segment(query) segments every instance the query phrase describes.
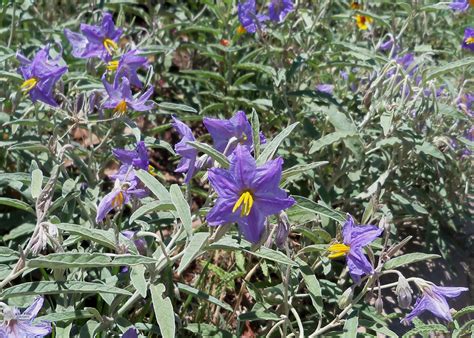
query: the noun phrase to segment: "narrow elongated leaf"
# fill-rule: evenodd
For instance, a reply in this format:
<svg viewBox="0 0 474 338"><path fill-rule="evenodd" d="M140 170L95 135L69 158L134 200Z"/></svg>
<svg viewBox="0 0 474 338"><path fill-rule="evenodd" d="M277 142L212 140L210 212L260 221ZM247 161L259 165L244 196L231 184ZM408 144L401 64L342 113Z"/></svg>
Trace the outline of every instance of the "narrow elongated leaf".
<svg viewBox="0 0 474 338"><path fill-rule="evenodd" d="M289 126L282 131L274 138L268 143L260 155L257 159L257 165L262 165L268 161L268 160L272 159L277 150L280 145L289 135L299 123L300 122L297 122Z"/></svg>
<svg viewBox="0 0 474 338"><path fill-rule="evenodd" d="M314 141L311 143L311 147L308 154L312 154L321 150L322 148L342 140L345 138L358 135L353 132L343 131L337 131L332 133L331 133L324 136L319 139Z"/></svg>
<svg viewBox="0 0 474 338"><path fill-rule="evenodd" d="M59 294L82 293L97 293L116 294L128 296L132 294L122 288L118 288L113 286L96 283L77 281L68 281L64 282L50 281L42 281L40 282L33 282L25 283L13 286L4 290L0 295L1 298L4 299L15 296L37 295L40 294Z"/></svg>
<svg viewBox="0 0 474 338"><path fill-rule="evenodd" d="M342 223L346 220L346 216L340 212L330 208L316 203L307 198L300 196L293 196L297 203L296 203L295 207L301 208L315 213L335 220Z"/></svg>
<svg viewBox="0 0 474 338"><path fill-rule="evenodd" d="M183 256L179 265L177 272L180 274L185 270L192 261L199 253L203 246L206 242L210 234L206 232L201 232L199 233L195 233L192 237L190 242L183 252L184 252Z"/></svg>
<svg viewBox="0 0 474 338"><path fill-rule="evenodd" d="M228 304L204 292L185 284L181 283L177 283L177 286L180 291L197 297L219 306L228 311L233 311L232 307Z"/></svg>
<svg viewBox="0 0 474 338"><path fill-rule="evenodd" d="M348 317L345 322L343 330L344 330L344 332L342 336L342 338L356 338L357 336L358 320L358 316L359 318L357 311L352 311L348 316Z"/></svg>
<svg viewBox="0 0 474 338"><path fill-rule="evenodd" d="M190 207L184 197L179 186L174 184L170 187L171 199L177 211L178 215L180 219L188 236L191 236L192 232L192 223Z"/></svg>
<svg viewBox="0 0 474 338"><path fill-rule="evenodd" d="M34 214L34 212L30 205L20 200L4 197L0 197L0 205L4 205L19 209L25 211L29 212L33 214Z"/></svg>
<svg viewBox="0 0 474 338"><path fill-rule="evenodd" d="M446 333L450 330L445 326L441 324L426 324L428 325L423 325L416 327L409 331L405 333L402 337L405 338L409 338L417 336L421 336L424 334Z"/></svg>
<svg viewBox="0 0 474 338"><path fill-rule="evenodd" d="M135 170L136 175L143 183L159 200L164 201L170 201L171 199L170 193L168 191L155 177L146 171L142 170Z"/></svg>
<svg viewBox="0 0 474 338"><path fill-rule="evenodd" d="M61 230L65 231L71 234L80 236L82 238L90 240L103 246L111 249L115 249L116 245L113 233L104 230L87 228L79 225L62 223L56 226Z"/></svg>
<svg viewBox="0 0 474 338"><path fill-rule="evenodd" d="M230 164L228 160L224 155L207 144L195 141L190 141L186 143L192 146L198 150L208 155L217 162L224 168L229 168Z"/></svg>
<svg viewBox="0 0 474 338"><path fill-rule="evenodd" d="M254 155L257 159L258 158L260 154L260 124L258 115L255 109L252 109L251 122L252 129L252 133L254 145Z"/></svg>
<svg viewBox="0 0 474 338"><path fill-rule="evenodd" d="M391 259L387 262L384 264L385 269L392 269L409 264L410 264L421 261L439 258L442 256L436 254L416 253L409 253L399 256L395 257Z"/></svg>
<svg viewBox="0 0 474 338"><path fill-rule="evenodd" d="M179 104L168 102L162 102L158 104L158 108L159 107L166 110L182 111L186 112L197 113L198 111L192 107L183 104Z"/></svg>
<svg viewBox="0 0 474 338"><path fill-rule="evenodd" d="M303 277L303 279L307 287L308 291L310 295L313 306L320 316L322 314L323 306L322 294L321 287L318 280L315 275L310 266L308 265L302 260L298 257L297 262L299 265L300 271Z"/></svg>
<svg viewBox="0 0 474 338"><path fill-rule="evenodd" d="M121 255L112 257L108 255L97 253L89 254L91 253L54 253L45 256L41 256L27 261L27 266L34 268L49 268L53 269L66 268L88 268L112 266L130 266L140 264L153 264L157 262L157 260L150 257L134 255Z"/></svg>
<svg viewBox="0 0 474 338"><path fill-rule="evenodd" d="M152 298L153 308L155 313L155 317L160 328L161 334L164 338L174 338L176 329L175 324L173 307L171 301L168 297L163 298L163 294L166 289L162 283L157 285L150 285L150 289Z"/></svg>
<svg viewBox="0 0 474 338"><path fill-rule="evenodd" d="M297 165L283 171L282 174L282 182L284 182L290 178L297 175L308 172L314 169L327 164L330 163L327 161L318 161L320 162L315 162L307 164L303 164Z"/></svg>
<svg viewBox="0 0 474 338"><path fill-rule="evenodd" d="M459 68L467 67L473 65L474 65L474 57L470 57L468 58L464 58L460 60L452 62L450 62L445 65L437 67L431 68L426 77L426 80L429 80L439 76L445 73L451 73L455 70Z"/></svg>
<svg viewBox="0 0 474 338"><path fill-rule="evenodd" d="M31 188L31 194L34 199L38 198L41 192L42 188L43 178L43 174L41 170L40 169L36 169L32 171Z"/></svg>
<svg viewBox="0 0 474 338"><path fill-rule="evenodd" d="M93 318L94 316L95 315L91 312L86 310L78 310L74 311L68 311L48 314L40 317L38 317L34 320L39 322L44 321L52 322L69 321L80 319Z"/></svg>
<svg viewBox="0 0 474 338"><path fill-rule="evenodd" d="M142 265L136 265L131 268L130 278L132 284L135 288L140 294L143 298L146 298L148 287L147 282L145 276L145 267Z"/></svg>
<svg viewBox="0 0 474 338"><path fill-rule="evenodd" d="M146 204L137 209L130 217L129 222L131 225L134 221L142 216L152 212L163 211L168 211L175 210L175 208L171 201L153 201L151 202Z"/></svg>

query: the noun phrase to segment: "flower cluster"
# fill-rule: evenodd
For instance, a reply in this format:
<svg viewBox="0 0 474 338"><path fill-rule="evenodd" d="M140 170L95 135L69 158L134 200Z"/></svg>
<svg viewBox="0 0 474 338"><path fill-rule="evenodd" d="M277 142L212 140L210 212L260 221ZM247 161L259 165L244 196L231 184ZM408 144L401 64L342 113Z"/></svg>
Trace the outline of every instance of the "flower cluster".
<svg viewBox="0 0 474 338"><path fill-rule="evenodd" d="M270 20L278 23L284 21L285 17L293 10L293 0L271 0L268 6L268 15L257 13L257 9L256 0L247 0L243 2L239 1L237 10L240 23L238 29L238 33L254 33L265 28L265 22Z"/></svg>

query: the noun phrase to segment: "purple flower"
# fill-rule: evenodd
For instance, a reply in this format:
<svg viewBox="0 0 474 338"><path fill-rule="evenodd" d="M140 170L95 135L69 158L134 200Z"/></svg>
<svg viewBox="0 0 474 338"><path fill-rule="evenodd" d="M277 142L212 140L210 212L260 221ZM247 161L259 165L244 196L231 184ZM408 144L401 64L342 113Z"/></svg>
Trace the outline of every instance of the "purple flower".
<svg viewBox="0 0 474 338"><path fill-rule="evenodd" d="M328 84L320 84L316 85L316 91L330 95L333 95L334 87L334 85Z"/></svg>
<svg viewBox="0 0 474 338"><path fill-rule="evenodd" d="M268 18L266 15L257 14L256 8L256 4L255 0L248 0L243 3L239 1L238 6L238 16L241 26L240 25L237 32L242 33L248 32L249 33L254 33L258 30L264 29L264 23Z"/></svg>
<svg viewBox="0 0 474 338"><path fill-rule="evenodd" d="M115 82L113 86L106 81L104 73L102 81L109 97L108 97L101 107L113 109L116 114L122 116L130 109L137 111L147 111L154 108L153 102L148 102L148 100L153 93L154 88L150 87L147 91L136 98L133 97L129 81L126 77L121 78L121 83Z"/></svg>
<svg viewBox="0 0 474 338"><path fill-rule="evenodd" d="M37 297L29 307L22 313L16 308L10 307L3 308L3 321L0 325L0 337L16 338L39 337L43 337L51 333L52 330L50 322L43 322L32 324L33 320L37 315L43 305L44 299L43 297Z"/></svg>
<svg viewBox="0 0 474 338"><path fill-rule="evenodd" d="M474 117L474 94L469 93L461 96L458 100L458 109L462 110L464 112L471 117Z"/></svg>
<svg viewBox="0 0 474 338"><path fill-rule="evenodd" d="M107 64L107 69L111 71L116 71L115 82L117 82L124 77L125 77L129 80L130 84L139 88L142 88L143 86L137 75L137 70L140 68L144 68L148 65L148 61L146 57L135 55L139 52L136 50L132 50L121 56L119 60L111 61Z"/></svg>
<svg viewBox="0 0 474 338"><path fill-rule="evenodd" d="M343 243L332 244L328 249L330 253L328 257L331 258L337 258L342 256L346 256L346 260L350 275L355 282L359 283L362 275L367 274L371 274L373 271L373 267L364 254L363 248L375 240L384 231L376 226L370 225L356 226L351 215L349 215L343 226L342 232L343 236Z"/></svg>
<svg viewBox="0 0 474 338"><path fill-rule="evenodd" d="M461 12L465 12L469 9L470 3L470 1L468 0L453 0L450 4L449 6L451 10Z"/></svg>
<svg viewBox="0 0 474 338"><path fill-rule="evenodd" d="M138 338L138 334L136 329L132 327L133 328L128 329L122 336L122 338Z"/></svg>
<svg viewBox="0 0 474 338"><path fill-rule="evenodd" d="M98 223L104 220L107 214L111 211L116 208L120 208L130 201L131 198L142 198L148 195L148 191L137 186L139 181L136 177L132 168L127 174L127 180L116 179L115 184L113 190L102 199L99 204L97 208L96 222Z"/></svg>
<svg viewBox="0 0 474 338"><path fill-rule="evenodd" d="M153 168L149 163L149 159L147 149L144 142L142 141L137 143L135 150L113 149L113 154L122 164L119 169L118 173L110 176L113 179L127 180L127 176L128 176L132 169L141 169L152 173ZM139 182L137 180L137 185Z"/></svg>
<svg viewBox="0 0 474 338"><path fill-rule="evenodd" d="M133 242L135 245L138 251L141 255L145 255L146 253L147 246L146 242L144 238L135 238L136 231L126 230L125 230L121 232L124 236L130 240L133 240Z"/></svg>
<svg viewBox="0 0 474 338"><path fill-rule="evenodd" d="M248 148L238 144L230 161L230 169L213 168L208 171L210 184L218 194L217 201L206 217L209 225L215 226L227 223L237 222L241 232L247 240L253 243L259 242L264 231L266 217L277 213L292 206L295 202L293 198L287 196L286 192L279 187L281 176L283 160L279 158L269 161L261 167L256 167L256 163Z"/></svg>
<svg viewBox="0 0 474 338"><path fill-rule="evenodd" d="M68 69L68 66L59 66L59 60L61 56L61 52L56 58L50 58L49 51L49 44L37 52L32 61L31 61L23 55L18 52L16 56L20 63L18 70L25 80L21 86L21 90L26 93L29 93L30 99L34 102L39 101L54 106L58 106L58 105L53 96L53 88L55 84Z"/></svg>
<svg viewBox="0 0 474 338"><path fill-rule="evenodd" d="M473 52L474 52L474 28L470 27L465 28L464 37L462 44L462 48L464 49L467 49Z"/></svg>
<svg viewBox="0 0 474 338"><path fill-rule="evenodd" d="M423 281L421 284L420 288L422 292L422 297L417 299L413 309L402 321L408 325L414 317L421 315L424 311L428 311L438 317L448 321L452 321L452 317L450 312L450 308L447 302L446 298L454 298L460 295L460 293L468 290L468 288L462 287L442 287Z"/></svg>
<svg viewBox="0 0 474 338"><path fill-rule="evenodd" d="M190 128L185 124L173 116L172 118L173 120L172 126L177 130L181 137L181 141L175 145L175 149L176 153L182 157L175 172L182 173L186 172L185 183L189 183L194 175L198 168L196 166L198 153L197 149L187 144L187 142L196 140Z"/></svg>
<svg viewBox="0 0 474 338"><path fill-rule="evenodd" d="M98 57L107 62L111 60L113 54L118 48L117 42L122 34L122 29L116 29L111 13L104 13L101 26L94 26L86 24L81 24L80 27L81 34L73 32L66 28L64 32L73 48L72 55L78 58L87 58Z"/></svg>
<svg viewBox="0 0 474 338"><path fill-rule="evenodd" d="M269 8L269 18L273 21L278 22L282 22L288 14L292 11L293 11L293 0L271 0L271 1L268 6Z"/></svg>
<svg viewBox="0 0 474 338"><path fill-rule="evenodd" d="M224 119L204 118L203 122L213 139L215 149L222 153L228 155L232 153L238 143L246 146L251 150L253 146L253 135L252 128L245 114L243 111L239 111L229 120ZM229 143L233 137L236 142Z"/></svg>

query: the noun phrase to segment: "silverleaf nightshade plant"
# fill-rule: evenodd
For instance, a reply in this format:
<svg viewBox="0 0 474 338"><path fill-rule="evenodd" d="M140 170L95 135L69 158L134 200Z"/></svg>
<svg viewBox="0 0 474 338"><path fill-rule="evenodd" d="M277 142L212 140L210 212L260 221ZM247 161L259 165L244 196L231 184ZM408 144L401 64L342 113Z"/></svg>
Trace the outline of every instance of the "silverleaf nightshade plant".
<svg viewBox="0 0 474 338"><path fill-rule="evenodd" d="M290 207L294 204L295 200L279 187L282 169L283 159L279 158L269 161L258 168L248 148L238 144L230 160L230 169L212 168L208 171L210 184L217 193L218 197L213 207L206 218L210 226L215 226L230 223L238 223L240 231L249 242L256 243L260 241L265 229L266 218Z"/></svg>
<svg viewBox="0 0 474 338"><path fill-rule="evenodd" d="M29 307L21 313L19 309L0 303L1 309L2 307L3 320L0 326L0 338L26 338L43 337L51 333L52 330L51 323L43 321L38 323L33 323L33 321L43 306L44 298L42 297L37 297Z"/></svg>

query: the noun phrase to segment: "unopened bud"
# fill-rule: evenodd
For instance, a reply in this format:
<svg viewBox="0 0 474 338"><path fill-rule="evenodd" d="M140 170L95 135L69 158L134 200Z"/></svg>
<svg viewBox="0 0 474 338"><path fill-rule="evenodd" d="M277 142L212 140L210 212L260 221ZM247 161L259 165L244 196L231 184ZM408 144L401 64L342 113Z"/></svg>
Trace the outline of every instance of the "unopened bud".
<svg viewBox="0 0 474 338"><path fill-rule="evenodd" d="M280 248L284 247L285 244L288 238L289 233L290 229L290 223L288 217L286 213L282 211L278 216L278 225L275 236L275 241L276 245Z"/></svg>
<svg viewBox="0 0 474 338"><path fill-rule="evenodd" d="M352 302L354 292L354 288L352 287L348 287L341 296L338 301L338 305L340 309L344 309L347 306Z"/></svg>
<svg viewBox="0 0 474 338"><path fill-rule="evenodd" d="M397 298L399 306L406 309L407 308L411 305L412 299L412 291L406 278L401 275L400 275L396 289Z"/></svg>
<svg viewBox="0 0 474 338"><path fill-rule="evenodd" d="M383 312L383 301L381 297L378 297L375 302L375 308L377 312L377 313L382 314Z"/></svg>

